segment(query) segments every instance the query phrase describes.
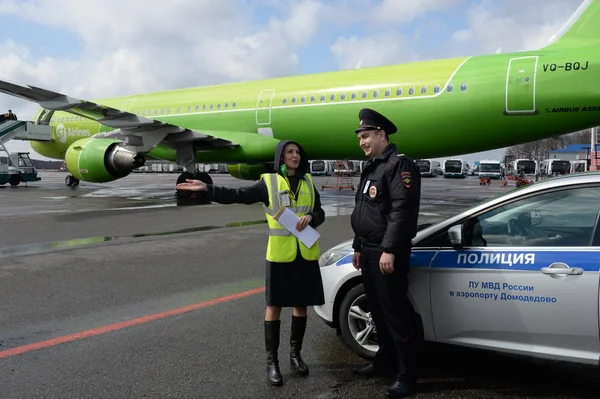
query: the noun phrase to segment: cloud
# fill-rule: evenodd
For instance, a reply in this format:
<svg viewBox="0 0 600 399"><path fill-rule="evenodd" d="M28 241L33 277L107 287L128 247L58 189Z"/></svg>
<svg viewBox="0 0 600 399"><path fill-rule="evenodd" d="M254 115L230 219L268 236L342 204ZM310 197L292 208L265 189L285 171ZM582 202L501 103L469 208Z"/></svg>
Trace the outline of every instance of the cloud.
<svg viewBox="0 0 600 399"><path fill-rule="evenodd" d="M456 30L452 36L454 44L463 48L468 47L475 54L487 54L495 52L498 48L502 48L502 52L507 52L537 49L549 44L549 40L563 25L571 14L577 9L582 1L564 0L507 0L497 3L488 0L484 0L477 3L468 10L467 15L468 28Z"/></svg>

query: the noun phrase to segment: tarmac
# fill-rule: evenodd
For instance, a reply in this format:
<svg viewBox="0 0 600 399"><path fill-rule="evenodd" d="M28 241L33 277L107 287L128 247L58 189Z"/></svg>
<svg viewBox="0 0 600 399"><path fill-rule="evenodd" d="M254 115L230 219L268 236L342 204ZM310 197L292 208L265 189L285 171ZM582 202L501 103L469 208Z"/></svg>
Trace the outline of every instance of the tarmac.
<svg viewBox="0 0 600 399"><path fill-rule="evenodd" d="M82 183L76 187L64 186L65 172L41 172L42 181L15 187L0 187L0 398L310 398L385 397L389 379L362 380L351 373L353 368L366 362L349 350L339 337L310 310L303 355L311 374L305 378L291 376L288 364L290 309L282 311L280 358L284 387L270 387L266 382L266 359L262 321L264 316L264 253L268 234L261 204L178 206L174 197L175 174L133 174L121 180L103 184ZM595 398L600 387L597 372L458 348L430 346L419 356L420 382L416 398ZM495 183L480 187L478 179L423 178L420 223L438 220L460 211L473 204L511 189ZM322 251L353 237L349 221L355 190L319 189L327 220L320 230ZM224 175L211 175L216 184L234 188L254 184ZM316 177L316 186L335 184L335 178Z"/></svg>

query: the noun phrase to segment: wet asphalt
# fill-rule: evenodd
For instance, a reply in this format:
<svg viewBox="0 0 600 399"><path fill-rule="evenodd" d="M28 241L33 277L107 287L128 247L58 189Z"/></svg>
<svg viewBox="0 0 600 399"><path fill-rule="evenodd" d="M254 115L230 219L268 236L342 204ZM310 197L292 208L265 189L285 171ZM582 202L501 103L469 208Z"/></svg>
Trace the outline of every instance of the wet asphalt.
<svg viewBox="0 0 600 399"><path fill-rule="evenodd" d="M132 175L122 180L105 184L82 183L74 188L64 186L64 173L42 172L42 181L19 187L0 187L0 398L313 398L384 397L390 379L363 380L351 374L354 367L367 363L349 350L339 337L310 310L303 355L311 373L306 379L290 375L287 356L291 310L283 310L280 357L285 386L272 388L266 384L263 325L264 307L264 254L268 234L261 205L238 205L176 206L172 188L177 175ZM419 351L420 381L416 398L597 398L600 385L598 370L530 360L465 349L427 345ZM507 190L496 185L480 187L476 178L457 180L425 178L420 222L435 221L474 203ZM328 219L321 228L323 250L353 236L349 223L354 191L327 189L320 191ZM212 175L216 183L232 187L252 184L223 175ZM317 178L317 185L335 184L335 178Z"/></svg>

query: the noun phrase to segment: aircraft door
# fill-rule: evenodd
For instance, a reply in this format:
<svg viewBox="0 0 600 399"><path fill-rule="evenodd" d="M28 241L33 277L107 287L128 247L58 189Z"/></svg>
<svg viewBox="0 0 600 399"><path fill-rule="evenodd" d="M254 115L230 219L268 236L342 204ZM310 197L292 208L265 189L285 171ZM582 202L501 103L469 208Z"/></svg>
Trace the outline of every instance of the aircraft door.
<svg viewBox="0 0 600 399"><path fill-rule="evenodd" d="M524 57L519 57L510 59L508 65L506 89L505 115L537 115L539 112L536 107L536 73L538 61L538 56L528 56Z"/></svg>
<svg viewBox="0 0 600 399"><path fill-rule="evenodd" d="M51 119L53 115L54 111L52 110L43 109L40 113L37 119L36 124L41 125L49 125Z"/></svg>
<svg viewBox="0 0 600 399"><path fill-rule="evenodd" d="M267 89L260 92L257 100L256 109L256 121L257 125L264 125L266 126L271 124L271 109L273 97L274 97L275 89Z"/></svg>

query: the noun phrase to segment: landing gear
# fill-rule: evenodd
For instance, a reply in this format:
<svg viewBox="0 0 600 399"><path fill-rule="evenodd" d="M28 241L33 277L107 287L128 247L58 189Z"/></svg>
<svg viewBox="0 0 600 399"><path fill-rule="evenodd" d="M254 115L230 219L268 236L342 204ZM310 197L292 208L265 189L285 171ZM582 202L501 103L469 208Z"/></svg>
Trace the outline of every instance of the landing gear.
<svg viewBox="0 0 600 399"><path fill-rule="evenodd" d="M208 200L206 196L206 192L200 191L196 191L176 190L176 198L178 206L195 205L199 205L210 204L210 200ZM186 181L186 179L194 179L199 180L207 184L213 184L212 178L207 173L203 172L196 172L193 174L189 172L183 172L177 179L176 184L178 184Z"/></svg>
<svg viewBox="0 0 600 399"><path fill-rule="evenodd" d="M67 175L65 179L65 184L68 186L78 186L80 181L78 179L71 175Z"/></svg>

